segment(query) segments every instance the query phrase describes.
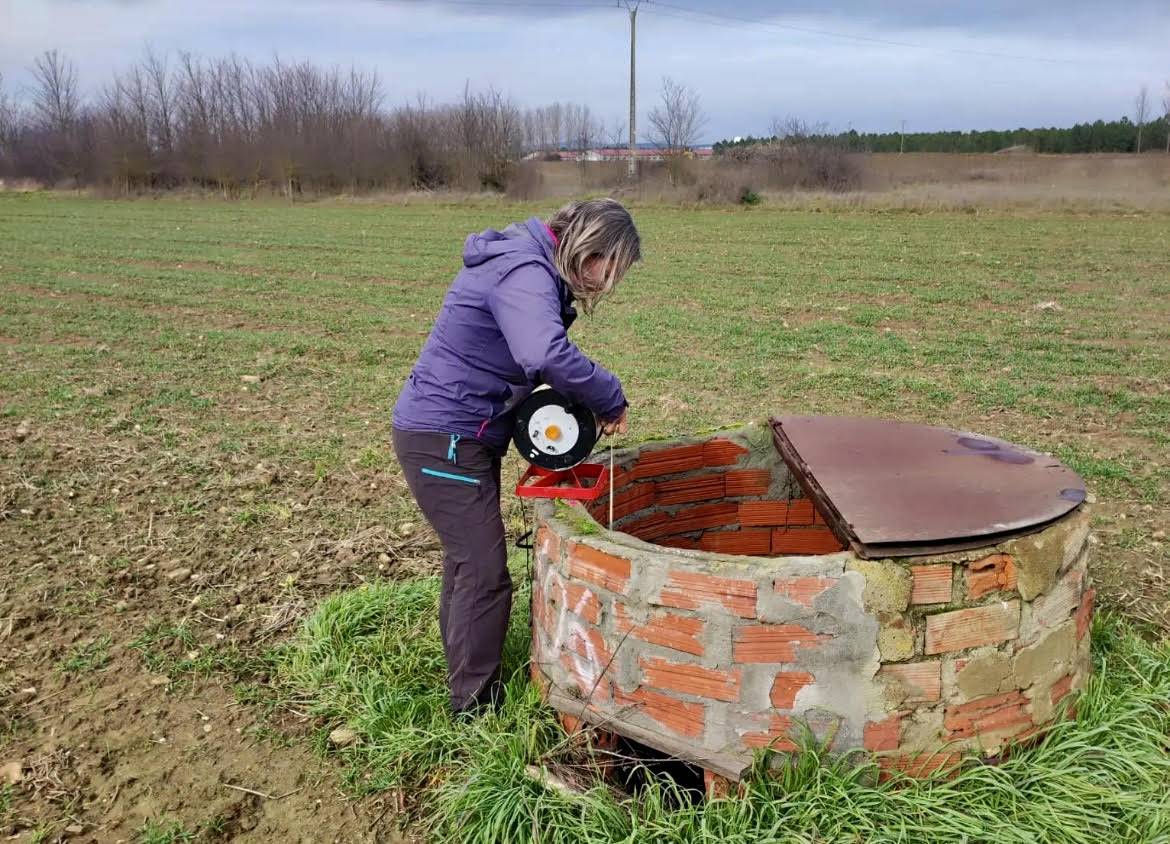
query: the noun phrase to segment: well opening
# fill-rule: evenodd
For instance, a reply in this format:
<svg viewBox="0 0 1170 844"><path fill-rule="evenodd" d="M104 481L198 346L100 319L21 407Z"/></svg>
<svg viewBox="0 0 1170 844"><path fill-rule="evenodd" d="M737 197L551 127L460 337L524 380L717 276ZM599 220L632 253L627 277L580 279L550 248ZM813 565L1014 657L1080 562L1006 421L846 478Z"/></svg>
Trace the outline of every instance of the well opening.
<svg viewBox="0 0 1170 844"><path fill-rule="evenodd" d="M758 436L756 442L740 442L716 435L707 441L674 446L664 449L622 454L616 465L612 512L608 492L587 508L597 523L661 547L736 555L767 556L821 555L841 551L844 547L816 506L804 493L767 436Z"/></svg>

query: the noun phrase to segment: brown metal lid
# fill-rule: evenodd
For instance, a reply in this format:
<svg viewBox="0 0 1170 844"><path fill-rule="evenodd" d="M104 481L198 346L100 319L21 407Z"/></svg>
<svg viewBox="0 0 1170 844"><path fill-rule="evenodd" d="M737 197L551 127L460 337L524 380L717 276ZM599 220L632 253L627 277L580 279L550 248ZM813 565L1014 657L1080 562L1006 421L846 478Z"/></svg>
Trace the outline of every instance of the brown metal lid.
<svg viewBox="0 0 1170 844"><path fill-rule="evenodd" d="M771 420L776 446L803 489L817 504L839 538L865 557L931 554L993 544L1012 535L1036 531L1077 507L1085 498L1084 480L1056 459L992 437L912 423L866 418L823 416L784 416Z"/></svg>

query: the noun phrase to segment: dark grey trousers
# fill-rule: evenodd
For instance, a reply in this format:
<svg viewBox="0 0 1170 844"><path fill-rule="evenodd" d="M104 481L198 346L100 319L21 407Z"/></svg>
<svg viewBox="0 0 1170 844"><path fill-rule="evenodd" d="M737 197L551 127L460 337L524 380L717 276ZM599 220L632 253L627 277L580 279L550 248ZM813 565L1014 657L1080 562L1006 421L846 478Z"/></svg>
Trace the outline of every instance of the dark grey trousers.
<svg viewBox="0 0 1170 844"><path fill-rule="evenodd" d="M446 660L452 709L458 713L502 701L501 663L503 646L511 608L512 584L508 570L505 533L500 506L501 457L472 436L456 440L447 434L393 430L393 445L410 489L421 510L440 538L444 551L444 559L439 622Z"/></svg>

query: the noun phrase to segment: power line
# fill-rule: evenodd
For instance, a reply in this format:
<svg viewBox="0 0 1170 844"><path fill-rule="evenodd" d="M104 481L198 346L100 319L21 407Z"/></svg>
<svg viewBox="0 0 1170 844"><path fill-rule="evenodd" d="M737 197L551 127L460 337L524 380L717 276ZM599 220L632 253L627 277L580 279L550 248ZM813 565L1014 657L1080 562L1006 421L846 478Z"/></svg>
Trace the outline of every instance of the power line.
<svg viewBox="0 0 1170 844"><path fill-rule="evenodd" d="M929 45L874 37L779 23L765 19L741 17L724 13L714 13L677 5L659 0L645 0L647 9L653 11L657 8L664 8L708 18L704 23L714 23L718 21L731 21L741 25L758 26L813 35L856 41L900 48L928 50L966 55L1022 61L1032 61L1051 64L1083 66L1083 61L1059 59L958 48L937 47Z"/></svg>
<svg viewBox="0 0 1170 844"><path fill-rule="evenodd" d="M549 10L566 9L577 9L610 10L616 7L612 2L570 2L565 3L536 0L441 0L435 5L463 7L476 7L502 9L527 8L537 8ZM407 4L412 7L417 4Z"/></svg>
<svg viewBox="0 0 1170 844"><path fill-rule="evenodd" d="M647 11L651 11L655 16L690 22L698 22L710 26L718 26L731 29L739 30L750 29L750 24L733 21L726 21L709 18L697 17L691 15L701 15L705 13L689 13L681 14L676 11L667 11L660 2L644 7ZM648 4L650 0L644 0Z"/></svg>

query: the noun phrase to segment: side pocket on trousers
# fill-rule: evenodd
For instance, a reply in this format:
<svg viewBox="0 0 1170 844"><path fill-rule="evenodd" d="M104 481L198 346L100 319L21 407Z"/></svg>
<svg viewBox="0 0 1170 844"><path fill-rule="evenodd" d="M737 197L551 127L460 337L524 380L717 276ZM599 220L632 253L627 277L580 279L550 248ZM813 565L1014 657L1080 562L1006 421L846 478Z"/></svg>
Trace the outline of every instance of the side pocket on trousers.
<svg viewBox="0 0 1170 844"><path fill-rule="evenodd" d="M460 474L436 470L424 467L420 469L421 473L428 476L438 478L455 481L472 485L480 485L481 481L479 479Z"/></svg>

